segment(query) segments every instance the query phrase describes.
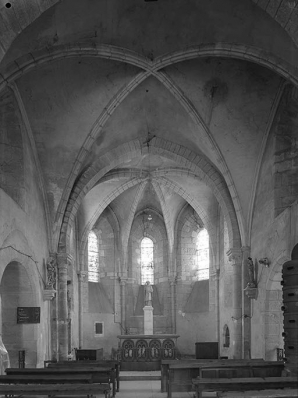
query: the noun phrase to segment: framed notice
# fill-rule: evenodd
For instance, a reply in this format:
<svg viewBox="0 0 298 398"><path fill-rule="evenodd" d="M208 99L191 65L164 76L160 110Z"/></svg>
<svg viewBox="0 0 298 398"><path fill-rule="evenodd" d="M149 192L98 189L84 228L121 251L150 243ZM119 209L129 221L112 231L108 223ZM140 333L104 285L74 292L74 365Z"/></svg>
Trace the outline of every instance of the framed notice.
<svg viewBox="0 0 298 398"><path fill-rule="evenodd" d="M17 307L17 323L20 324L36 323L40 323L40 307Z"/></svg>

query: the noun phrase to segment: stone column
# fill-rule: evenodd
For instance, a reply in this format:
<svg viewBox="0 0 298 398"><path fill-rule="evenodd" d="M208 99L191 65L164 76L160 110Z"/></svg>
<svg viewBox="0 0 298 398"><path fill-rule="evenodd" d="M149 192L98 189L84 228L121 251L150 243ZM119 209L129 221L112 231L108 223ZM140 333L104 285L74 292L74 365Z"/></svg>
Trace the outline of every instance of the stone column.
<svg viewBox="0 0 298 398"><path fill-rule="evenodd" d="M79 348L81 348L83 344L84 334L83 336L84 328L84 323L83 314L87 312L88 312L88 271L84 271L82 270L78 272L79 292Z"/></svg>
<svg viewBox="0 0 298 398"><path fill-rule="evenodd" d="M243 311L242 324L242 358L247 359L251 359L251 299L245 294L244 290L246 287L249 280L247 262L247 258L250 257L250 247L244 246L242 249L243 256L242 263L242 307Z"/></svg>
<svg viewBox="0 0 298 398"><path fill-rule="evenodd" d="M220 311L219 292L219 285L220 273L220 269L216 267L216 271L214 276L215 290L215 295L214 300L215 304L215 311L217 319L217 340L219 343L219 345L221 340L220 331Z"/></svg>
<svg viewBox="0 0 298 398"><path fill-rule="evenodd" d="M127 282L126 278L121 278L120 280L121 298L121 322L122 332L125 332L126 335L126 308L125 304L126 292L126 282Z"/></svg>
<svg viewBox="0 0 298 398"><path fill-rule="evenodd" d="M67 290L67 284L68 266L72 264L72 259L70 255L66 253L58 253L57 257L58 265L58 360L68 360L68 313Z"/></svg>
<svg viewBox="0 0 298 398"><path fill-rule="evenodd" d="M172 333L175 334L176 332L176 286L177 280L176 282L176 277L171 277L169 281L170 281L170 286L171 304L171 315Z"/></svg>
<svg viewBox="0 0 298 398"><path fill-rule="evenodd" d="M233 304L232 312L233 326L233 330L231 334L232 341L233 355L233 359L240 359L242 356L242 252L241 248L230 248L227 253L229 260L232 264L233 268L233 286L232 290Z"/></svg>

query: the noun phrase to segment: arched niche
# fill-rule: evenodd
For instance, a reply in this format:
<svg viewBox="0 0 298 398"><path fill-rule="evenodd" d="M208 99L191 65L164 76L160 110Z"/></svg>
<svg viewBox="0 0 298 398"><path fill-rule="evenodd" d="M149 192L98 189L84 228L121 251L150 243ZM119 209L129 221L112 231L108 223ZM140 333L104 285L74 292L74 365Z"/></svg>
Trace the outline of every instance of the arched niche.
<svg viewBox="0 0 298 398"><path fill-rule="evenodd" d="M25 362L26 366L36 366L37 362L37 323L17 324L17 307L36 307L35 298L34 287L26 269L22 264L16 261L11 261L6 267L3 273L0 285L1 305L1 317L2 339L5 346L9 354L10 362L11 367L18 367L18 358L20 350L25 350Z"/></svg>

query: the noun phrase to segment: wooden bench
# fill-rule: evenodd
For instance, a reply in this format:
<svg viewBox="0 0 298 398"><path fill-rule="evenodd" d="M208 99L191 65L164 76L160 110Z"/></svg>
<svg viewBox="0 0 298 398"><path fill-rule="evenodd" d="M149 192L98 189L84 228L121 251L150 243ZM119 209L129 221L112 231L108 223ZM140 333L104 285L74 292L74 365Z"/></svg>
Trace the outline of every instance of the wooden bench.
<svg viewBox="0 0 298 398"><path fill-rule="evenodd" d="M173 359L171 360L161 360L161 392L163 392L167 391L168 387L169 366L173 364L190 363L207 363L217 361L219 360L211 359L193 359L181 360Z"/></svg>
<svg viewBox="0 0 298 398"><path fill-rule="evenodd" d="M273 389L293 388L296 389L298 388L298 381L296 377L268 377L264 378L252 377L247 378L197 378L192 380L193 386L196 392L196 398L202 398L202 392L216 392L239 391L251 391Z"/></svg>
<svg viewBox="0 0 298 398"><path fill-rule="evenodd" d="M116 393L115 374L114 369L109 367L104 368L100 367L77 367L73 368L65 367L58 367L56 368L7 368L5 371L7 375L38 375L42 376L47 375L57 376L60 375L67 376L65 375L81 376L85 376L92 375L91 383L112 384L112 394L114 397Z"/></svg>
<svg viewBox="0 0 298 398"><path fill-rule="evenodd" d="M114 368L115 370L116 387L116 391L119 392L120 386L120 362L116 360L112 360L106 359L108 360L88 360L66 361L45 361L45 367L53 368L58 367L65 367L65 365L70 368L83 367L87 366L90 367L94 366L105 367L110 366Z"/></svg>
<svg viewBox="0 0 298 398"><path fill-rule="evenodd" d="M252 362L256 363L263 362L265 361L261 358L256 358L247 360L247 359L220 359L191 359L187 358L189 359L173 360L161 360L161 392L164 392L168 390L169 371L169 367L171 364L192 363L204 363L202 364L211 363L231 363L242 362L240 363L247 362Z"/></svg>
<svg viewBox="0 0 298 398"><path fill-rule="evenodd" d="M199 371L199 377L213 377L218 378L225 377L229 378L244 377L280 377L284 368L283 362L277 361L263 361L259 363L254 362L232 363L211 363L202 365Z"/></svg>
<svg viewBox="0 0 298 398"><path fill-rule="evenodd" d="M225 370L227 378L231 374L236 377L267 376L281 376L285 365L280 361L271 362L260 360L261 361L239 360L214 360L207 363L196 361L190 361L179 363L169 364L169 368L167 382L167 386L168 398L171 398L173 391L192 391L192 379L199 376L202 376L203 372L209 371L213 371L213 378L221 371Z"/></svg>
<svg viewBox="0 0 298 398"><path fill-rule="evenodd" d="M38 384L50 384L55 383L59 384L70 383L78 383L82 384L87 383L92 383L93 379L93 375L70 375L66 374L60 375L37 375L28 374L24 375L0 375L0 384L29 384L33 383Z"/></svg>
<svg viewBox="0 0 298 398"><path fill-rule="evenodd" d="M87 397L94 395L104 394L105 398L110 398L110 384L89 383L81 384L66 383L60 384L37 384L0 384L0 394L3 395L13 397L11 396L30 395L47 395L51 396L60 395L87 395Z"/></svg>

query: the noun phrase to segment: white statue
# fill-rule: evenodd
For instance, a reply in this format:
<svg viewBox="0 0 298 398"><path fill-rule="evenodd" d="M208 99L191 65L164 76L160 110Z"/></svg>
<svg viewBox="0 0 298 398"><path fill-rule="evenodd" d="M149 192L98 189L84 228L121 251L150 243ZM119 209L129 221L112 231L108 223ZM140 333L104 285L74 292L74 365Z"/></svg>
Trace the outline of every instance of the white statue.
<svg viewBox="0 0 298 398"><path fill-rule="evenodd" d="M144 286L145 292L145 306L152 306L152 297L153 289L150 283L150 281L146 281L145 288Z"/></svg>

